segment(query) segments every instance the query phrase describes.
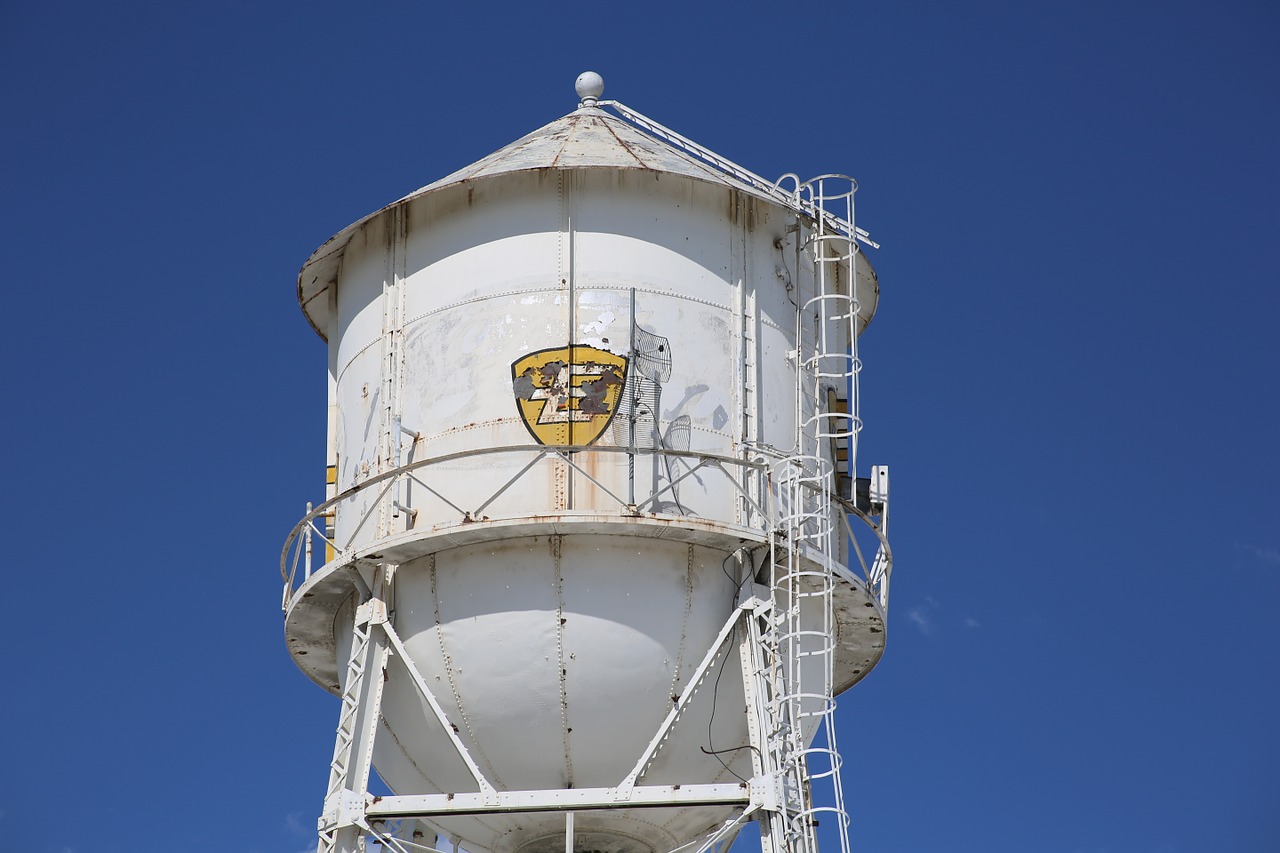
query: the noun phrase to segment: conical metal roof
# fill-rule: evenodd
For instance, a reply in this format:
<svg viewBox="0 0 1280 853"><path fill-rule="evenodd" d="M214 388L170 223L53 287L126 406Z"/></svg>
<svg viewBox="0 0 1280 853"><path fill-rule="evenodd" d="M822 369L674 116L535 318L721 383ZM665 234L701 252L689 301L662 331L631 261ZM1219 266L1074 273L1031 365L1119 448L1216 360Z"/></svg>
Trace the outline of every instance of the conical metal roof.
<svg viewBox="0 0 1280 853"><path fill-rule="evenodd" d="M410 198L456 182L532 169L576 169L585 168L640 169L682 175L692 178L722 184L754 194L764 195L748 185L647 134L625 121L595 108L582 108L535 131L486 157L406 197Z"/></svg>
<svg viewBox="0 0 1280 853"><path fill-rule="evenodd" d="M709 165L624 121L595 107L585 107L548 124L468 166L423 187L348 226L328 240L305 262L298 276L298 299L309 320L321 337L327 339L328 289L335 281L348 240L366 223L383 213L421 197L459 183L489 179L506 174L547 169L562 170L590 169L641 170L671 174L724 186L775 203L779 201L747 183Z"/></svg>

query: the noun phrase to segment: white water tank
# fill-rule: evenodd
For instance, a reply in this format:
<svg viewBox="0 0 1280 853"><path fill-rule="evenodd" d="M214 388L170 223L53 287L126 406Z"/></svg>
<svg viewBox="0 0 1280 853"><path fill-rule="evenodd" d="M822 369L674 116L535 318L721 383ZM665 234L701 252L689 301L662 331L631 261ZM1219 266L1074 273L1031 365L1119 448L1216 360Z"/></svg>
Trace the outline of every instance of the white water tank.
<svg viewBox="0 0 1280 853"><path fill-rule="evenodd" d="M313 254L299 273L299 299L309 321L329 345L331 482L337 495L327 564L296 583L287 598L286 637L298 666L327 690L341 692L356 600L379 561L397 564L391 620L409 656L478 766L499 791L617 786L632 769L736 607L741 583L765 561L771 462L797 450L800 427L829 402L797 384L796 341L814 321L799 310L816 285L803 245L814 224L771 196L589 105L347 227ZM640 779L647 783L732 782L752 776L740 659L734 647L717 659ZM477 787L398 656L391 657L372 765L395 793L461 793ZM613 853L659 853L704 835L724 817L703 808L588 812L578 819L576 848ZM833 632L837 692L862 678L883 653L883 606L860 578L839 566ZM446 817L437 823L471 851L523 853L564 849L564 820L553 815L486 814ZM859 332L874 311L879 285L859 254ZM835 469L840 447L816 447Z"/></svg>

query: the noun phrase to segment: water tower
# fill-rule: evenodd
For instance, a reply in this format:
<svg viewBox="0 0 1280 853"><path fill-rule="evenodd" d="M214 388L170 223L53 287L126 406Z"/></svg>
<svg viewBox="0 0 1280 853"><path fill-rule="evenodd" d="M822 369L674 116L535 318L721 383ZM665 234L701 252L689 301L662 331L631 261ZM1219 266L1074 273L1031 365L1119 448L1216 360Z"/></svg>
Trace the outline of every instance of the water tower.
<svg viewBox="0 0 1280 853"><path fill-rule="evenodd" d="M603 95L602 79L590 72L578 78L576 111L342 229L306 261L297 280L301 309L329 348L328 500L308 510L288 538L282 559L286 643L299 668L342 702L319 834L321 852L363 850L369 838L396 852L450 847L476 853L720 853L750 821L758 821L764 853L813 853L819 820L847 851L847 828L832 721L833 697L863 678L882 656L891 557L886 538L888 469L857 473L859 336L876 310L879 283L859 244L874 245L854 221L854 181L838 175L768 181ZM393 794L369 793L373 770Z"/></svg>

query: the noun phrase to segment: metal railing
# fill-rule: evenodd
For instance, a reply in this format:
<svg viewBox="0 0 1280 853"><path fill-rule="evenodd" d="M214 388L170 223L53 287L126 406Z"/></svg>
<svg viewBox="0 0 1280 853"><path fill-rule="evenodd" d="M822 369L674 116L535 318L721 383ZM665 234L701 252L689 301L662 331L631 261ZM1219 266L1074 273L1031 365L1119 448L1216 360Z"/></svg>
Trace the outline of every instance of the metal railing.
<svg viewBox="0 0 1280 853"><path fill-rule="evenodd" d="M869 232L855 226L851 220L842 218L805 197L800 189L801 183L796 175L789 173L772 182L744 167L704 147L656 121L615 100L599 100L595 106L612 108L621 117L655 137L696 157L716 169L774 198L795 210L822 222L827 228L842 232L850 238L879 249L880 245L871 239ZM798 185L794 191L785 190L781 184L792 179Z"/></svg>
<svg viewBox="0 0 1280 853"><path fill-rule="evenodd" d="M704 452L600 446L512 445L461 451L412 462L374 476L313 507L291 529L282 548L279 566L284 587L281 606L286 609L295 590L317 570L313 558L317 537L333 555L325 565L345 563L352 559L357 541L385 497L400 494L399 484L412 483L442 503L444 511L429 530L448 524L465 524L549 514L598 514L613 509L622 517L644 516L676 520L686 516L651 510L660 499L697 474L720 474L750 511L744 527L757 531L764 540L777 525L779 509L770 467L777 460L761 454L749 459ZM526 503L520 512L492 518L485 514L500 497L541 465L561 463L596 486L604 500L587 510L558 509ZM886 609L888 581L892 560L888 542L876 521L848 502L835 500L829 525L838 526L853 540L849 547L869 592ZM630 503L580 464L582 455L652 456L681 463L682 473L660 482ZM529 455L528 461L472 503L458 496L458 473L454 471L435 477L448 463L479 459L498 459L515 455ZM340 505L358 496L372 494L373 500L350 529L328 537L325 521L333 516ZM407 530L416 530L419 508L401 506ZM866 561L858 535L877 547L870 565ZM700 517L711 523L734 524L721 516ZM749 486L753 480L766 486L756 491ZM864 526L855 527L850 518L859 518ZM752 494L765 496L763 507ZM731 504L725 503L726 514L731 513Z"/></svg>

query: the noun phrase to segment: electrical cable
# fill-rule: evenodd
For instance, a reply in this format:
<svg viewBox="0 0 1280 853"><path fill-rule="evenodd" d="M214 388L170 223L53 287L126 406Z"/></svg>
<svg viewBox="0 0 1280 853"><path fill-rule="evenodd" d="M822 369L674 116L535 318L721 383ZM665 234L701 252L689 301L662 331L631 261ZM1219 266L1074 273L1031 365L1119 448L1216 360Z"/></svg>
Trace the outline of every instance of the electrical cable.
<svg viewBox="0 0 1280 853"><path fill-rule="evenodd" d="M730 749L722 750L715 750L712 737L712 728L716 713L719 682L729 656L727 652L722 658L717 672L717 676L713 685L712 702L712 708L707 730L708 744L712 749L708 750L700 747L701 751L716 758L725 770L744 784L748 781L733 770L729 766L724 760L720 758L720 753L734 750ZM728 641L731 648L735 642L738 630L735 624Z"/></svg>
<svg viewBox="0 0 1280 853"><path fill-rule="evenodd" d="M733 607L737 606L738 593L744 585L754 577L754 569L749 548L740 548L726 556L721 565L721 570L734 586ZM719 757L722 753L738 751L745 748L756 749L752 745L715 750L713 740L712 729L718 704L718 686L729 656L727 650L720 662L713 687L711 716L708 722L707 736L710 749L699 747L704 754L714 756L724 769L744 784L748 781L734 771ZM727 563L736 556L751 569L740 581L734 578L727 569ZM738 628L736 624L727 640L730 648L735 645Z"/></svg>

